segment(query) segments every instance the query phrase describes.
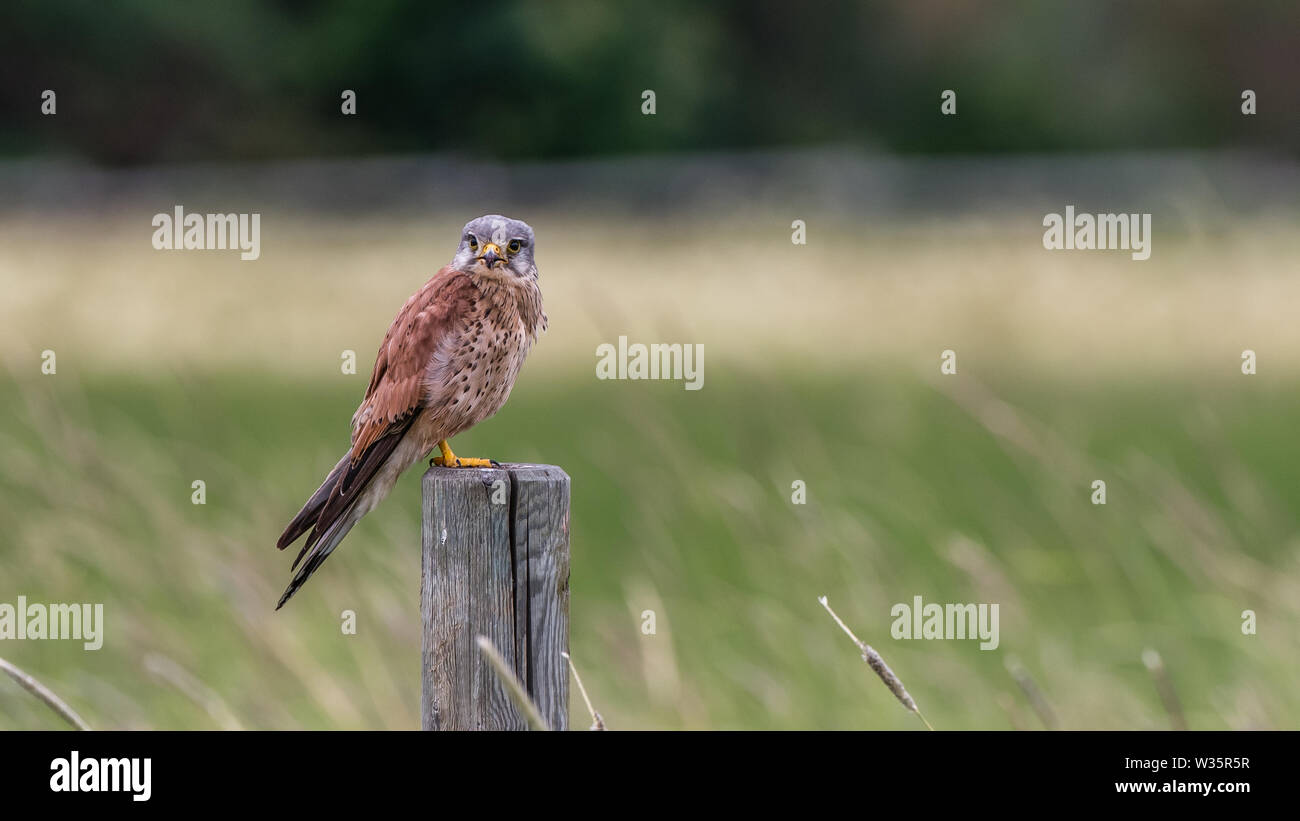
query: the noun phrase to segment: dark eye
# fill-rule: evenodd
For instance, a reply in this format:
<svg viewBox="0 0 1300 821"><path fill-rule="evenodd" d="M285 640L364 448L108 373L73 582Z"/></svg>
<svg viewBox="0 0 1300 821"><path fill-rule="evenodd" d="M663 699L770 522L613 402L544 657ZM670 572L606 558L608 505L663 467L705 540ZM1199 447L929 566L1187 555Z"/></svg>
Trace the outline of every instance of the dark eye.
<svg viewBox="0 0 1300 821"><path fill-rule="evenodd" d="M517 239L513 239L509 241L507 248L509 253L512 254L518 253L521 248L521 241Z"/></svg>
<svg viewBox="0 0 1300 821"><path fill-rule="evenodd" d="M466 240L468 243L471 250L476 250L478 243L476 237L472 234L466 234Z"/></svg>

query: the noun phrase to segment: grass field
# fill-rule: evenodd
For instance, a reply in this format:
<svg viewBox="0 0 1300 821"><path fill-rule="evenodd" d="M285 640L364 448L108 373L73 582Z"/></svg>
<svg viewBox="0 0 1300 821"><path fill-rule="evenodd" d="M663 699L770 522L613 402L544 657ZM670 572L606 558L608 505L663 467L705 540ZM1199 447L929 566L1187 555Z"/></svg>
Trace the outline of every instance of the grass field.
<svg viewBox="0 0 1300 821"><path fill-rule="evenodd" d="M1165 242L1147 265L1043 253L1034 231L973 222L858 234L826 230L827 242L792 249L786 219L744 227L724 250L701 227L612 225L604 238L627 251L628 267L606 271L574 222L536 227L551 326L503 412L456 441L457 453L562 465L572 477L572 656L611 728L915 728L920 724L891 699L816 601L823 593L858 635L880 651L938 729L1039 727L1007 667L1008 656L1024 664L1066 728L1153 729L1171 721L1140 658L1147 647L1161 653L1192 728L1300 728L1300 534L1299 345L1295 237L1270 225L1240 227L1210 245L1194 234ZM419 470L413 470L282 612L272 611L292 558L273 549L275 536L340 453L380 335L401 302L445 255L444 226L319 224L303 219L254 266L212 254L161 254L119 227L0 225L5 373L0 380L0 599L105 603L105 647L86 653L77 642L3 642L0 653L62 694L96 728L416 728L419 719ZM675 382L598 382L593 375L595 345L624 333L635 340L705 343L706 388L688 392ZM982 653L974 642L891 640L889 608L916 595L933 602L999 602L1002 646ZM10 682L0 680L0 729L54 727L58 720ZM939 351L958 350L959 374L939 376ZM1260 374L1240 374L1241 349L1260 351ZM358 376L339 373L339 351L358 350ZM58 351L58 375L41 376L39 352ZM341 610L357 611L359 635L341 635ZM1107 505L1090 504L1092 480L1107 481ZM657 635L641 635L639 613L656 611ZM1241 612L1256 611L1258 635L1242 635ZM207 504L190 504L193 480L206 482ZM793 481L807 483L807 505L791 504ZM573 725L588 724L575 693Z"/></svg>

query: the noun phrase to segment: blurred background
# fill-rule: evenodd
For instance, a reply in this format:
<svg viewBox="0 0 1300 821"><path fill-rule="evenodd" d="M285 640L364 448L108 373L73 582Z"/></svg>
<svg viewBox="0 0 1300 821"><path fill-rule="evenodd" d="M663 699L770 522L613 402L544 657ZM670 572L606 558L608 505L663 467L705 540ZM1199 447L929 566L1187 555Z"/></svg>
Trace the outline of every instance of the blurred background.
<svg viewBox="0 0 1300 821"><path fill-rule="evenodd" d="M419 473L415 468L283 611L271 610L290 573L273 541L341 453L384 331L406 298L452 256L463 222L501 212L532 223L550 323L499 416L456 439L457 452L561 465L572 477L571 653L611 728L916 729L816 601L823 594L860 637L878 648L938 729L1300 728L1300 444L1292 432L1300 415L1300 25L1295 3L847 3L543 3L236 3L185 9L155 0L108 5L59 0L9 4L0 50L0 602L103 602L107 637L95 653L72 641L0 641L0 654L55 689L96 728L417 728L419 720ZM1070 206L1087 213L1152 213L1152 257L1043 250L1043 216ZM927 602L998 602L1001 645L890 639L890 607L919 595ZM618 340L704 344L705 386L595 379L595 347ZM180 206L190 213L261 213L261 254L154 251L152 217ZM0 680L0 729L56 728L59 720L8 679ZM1179 706L1170 708L1141 657L1158 651ZM340 634L342 610L357 611L358 636ZM1022 690L1026 678L1049 706L1044 717ZM939 373L944 349L957 352L958 374ZM1091 504L1093 480L1107 481L1107 505ZM939 113L943 90L956 91L956 115ZM340 113L342 90L356 91L356 115ZM1257 352L1258 374L1241 373L1245 349ZM190 504L194 480L206 482L206 505ZM341 372L343 351L357 351L357 374ZM657 633L641 633L642 611L656 611ZM1244 610L1256 613L1258 634L1242 635ZM793 221L805 221L807 244L791 243ZM42 114L43 91L56 91L56 114ZM57 374L41 373L45 350L57 354ZM791 503L793 482L806 483L807 504ZM1257 114L1241 113L1245 89L1255 92ZM589 724L575 691L573 726Z"/></svg>

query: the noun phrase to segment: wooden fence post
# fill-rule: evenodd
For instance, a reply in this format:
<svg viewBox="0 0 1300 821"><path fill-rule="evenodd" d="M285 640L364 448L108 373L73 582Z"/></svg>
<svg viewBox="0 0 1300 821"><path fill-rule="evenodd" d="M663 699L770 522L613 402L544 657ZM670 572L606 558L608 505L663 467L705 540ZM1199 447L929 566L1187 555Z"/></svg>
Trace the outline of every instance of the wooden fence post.
<svg viewBox="0 0 1300 821"><path fill-rule="evenodd" d="M527 724L478 650L476 636L488 636L518 677L552 730L568 729L568 668L560 653L568 651L569 581L569 477L557 466L508 464L490 469L432 467L423 476L423 503L421 609L423 626L421 719L423 730L523 730Z"/></svg>

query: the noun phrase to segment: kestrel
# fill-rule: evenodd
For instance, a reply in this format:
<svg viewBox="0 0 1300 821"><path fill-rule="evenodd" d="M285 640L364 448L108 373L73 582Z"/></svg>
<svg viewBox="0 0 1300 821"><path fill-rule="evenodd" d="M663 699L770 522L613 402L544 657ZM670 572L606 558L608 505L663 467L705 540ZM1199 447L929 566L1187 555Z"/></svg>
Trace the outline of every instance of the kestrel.
<svg viewBox="0 0 1300 821"><path fill-rule="evenodd" d="M528 351L547 324L534 256L534 231L525 222L489 214L466 224L454 257L405 303L390 327L378 351L369 387L352 420L351 447L282 533L276 547L283 549L311 530L292 567L297 570L275 609L282 607L328 557L354 525L385 498L402 472L438 448L442 454L431 463L454 468L492 466L491 460L456 457L447 440L498 412L507 399Z"/></svg>

